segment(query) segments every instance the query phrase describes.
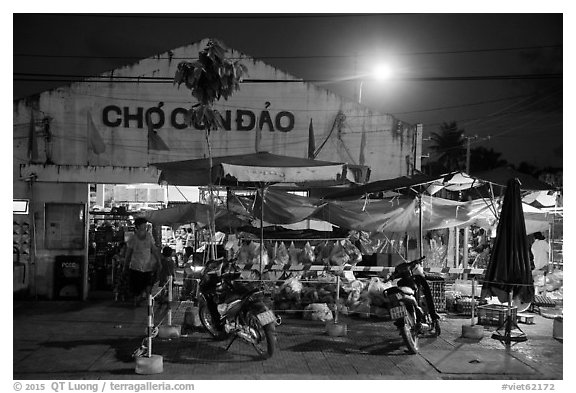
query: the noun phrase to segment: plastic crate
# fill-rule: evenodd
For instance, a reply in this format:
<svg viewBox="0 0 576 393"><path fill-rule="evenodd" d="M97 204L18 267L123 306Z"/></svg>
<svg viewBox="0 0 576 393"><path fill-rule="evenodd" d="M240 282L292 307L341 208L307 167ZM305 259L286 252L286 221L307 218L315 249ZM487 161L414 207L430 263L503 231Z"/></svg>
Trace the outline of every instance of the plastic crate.
<svg viewBox="0 0 576 393"><path fill-rule="evenodd" d="M543 307L555 307L556 303L550 298L546 296L539 295L535 295L534 298L533 304L536 306Z"/></svg>
<svg viewBox="0 0 576 393"><path fill-rule="evenodd" d="M455 310L458 314L469 315L471 316L472 312L472 298L470 297L463 297L465 298L460 298L455 300ZM478 313L479 301L480 300L476 299L474 307L475 313L476 314Z"/></svg>
<svg viewBox="0 0 576 393"><path fill-rule="evenodd" d="M486 304L488 305L478 306L478 323L482 325L492 325L501 326L505 321L507 315L508 305ZM511 314L512 322L516 324L517 316L517 307L512 305L511 310Z"/></svg>
<svg viewBox="0 0 576 393"><path fill-rule="evenodd" d="M442 312L446 311L446 301L445 286L445 282L436 280L434 281L429 281L431 291L436 312Z"/></svg>

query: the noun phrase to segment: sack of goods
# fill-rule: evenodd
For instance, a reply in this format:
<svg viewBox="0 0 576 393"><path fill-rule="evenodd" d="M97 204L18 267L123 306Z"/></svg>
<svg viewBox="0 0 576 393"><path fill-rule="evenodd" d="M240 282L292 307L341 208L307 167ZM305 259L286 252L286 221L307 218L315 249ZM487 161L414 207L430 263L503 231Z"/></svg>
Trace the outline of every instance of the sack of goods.
<svg viewBox="0 0 576 393"><path fill-rule="evenodd" d="M324 322L333 320L333 316L331 311L326 303L314 303L307 306L304 310L304 318L309 320L320 321Z"/></svg>

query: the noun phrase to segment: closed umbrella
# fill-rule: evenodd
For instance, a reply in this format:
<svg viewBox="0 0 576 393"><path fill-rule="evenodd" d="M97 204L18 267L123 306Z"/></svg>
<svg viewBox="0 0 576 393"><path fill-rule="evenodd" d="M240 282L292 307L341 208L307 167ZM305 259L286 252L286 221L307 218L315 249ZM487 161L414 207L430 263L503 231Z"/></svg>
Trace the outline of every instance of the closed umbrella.
<svg viewBox="0 0 576 393"><path fill-rule="evenodd" d="M511 305L513 296L523 302L531 302L534 297L533 280L531 270L528 244L520 191L520 183L518 178L508 180L497 230L497 234L482 288L482 297L497 296L502 303L508 301L508 308L506 322L501 328L505 329L504 334L494 333L493 338L500 339L508 344L512 341L525 341L526 337L511 318ZM512 331L516 329L520 331L520 335L513 336Z"/></svg>

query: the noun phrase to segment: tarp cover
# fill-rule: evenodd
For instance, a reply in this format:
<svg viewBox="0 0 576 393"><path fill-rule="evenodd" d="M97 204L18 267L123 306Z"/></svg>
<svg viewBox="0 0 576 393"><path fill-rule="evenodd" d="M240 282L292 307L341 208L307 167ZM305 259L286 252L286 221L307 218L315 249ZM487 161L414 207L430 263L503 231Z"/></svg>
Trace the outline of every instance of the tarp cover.
<svg viewBox="0 0 576 393"><path fill-rule="evenodd" d="M288 182L300 183L308 181L324 181L329 180L337 182L343 180L345 169L345 164L278 155L265 152L258 153L218 157L212 157L212 169L211 171L208 158L150 164L161 170L159 182L165 182L171 185L192 186L201 186L211 184L233 185L240 184Z"/></svg>
<svg viewBox="0 0 576 393"><path fill-rule="evenodd" d="M505 186L508 179L513 178L518 178L521 183L520 189L528 191L541 190L554 190L553 186L547 183L541 181L527 174L521 173L511 168L505 167L501 167L491 170L477 173L470 175L461 171L454 172L438 176L431 176L424 174L418 174L411 176L403 176L396 178L376 181L357 186L353 186L347 189L329 194L324 198L329 199L350 199L361 198L367 194L417 187L423 185L427 185L427 191L431 196L442 189L446 189L450 191L460 191L478 187L488 183Z"/></svg>
<svg viewBox="0 0 576 393"><path fill-rule="evenodd" d="M138 215L147 218L147 220L156 225L170 226L174 228L186 224L194 223L201 227L208 226L209 223L210 211L209 205L198 203L188 203L164 209L143 212ZM218 205L215 209L215 221L216 229L226 233L230 229L246 225L251 220L247 216L230 211Z"/></svg>
<svg viewBox="0 0 576 393"><path fill-rule="evenodd" d="M508 292L513 291L513 297L518 298L523 302L527 303L532 301L534 296L533 280L531 271L529 250L523 214L519 182L515 179L510 179L507 184L500 218L497 229L497 234L485 277L485 281L482 286L481 297L497 296L501 303L508 301Z"/></svg>
<svg viewBox="0 0 576 393"><path fill-rule="evenodd" d="M281 225L291 224L308 219L322 220L343 228L373 232L393 232L418 231L419 225L418 198L402 196L377 200L331 201L300 196L277 190L265 189L264 220L270 224ZM422 229L427 230L466 226L474 224L484 227L492 226L498 220L493 212L496 206L488 205L489 201L480 199L467 202L460 202L423 195L422 200L423 213L422 218ZM526 224L534 232L547 228L548 224L545 214L527 213ZM249 210L251 215L260 219L261 213L261 198L257 196L256 203Z"/></svg>
<svg viewBox="0 0 576 393"><path fill-rule="evenodd" d="M358 198L368 193L374 193L399 189L416 186L433 182L438 180L442 177L433 177L423 174L418 174L411 177L403 176L396 178L376 181L330 194L325 197L327 199L339 199Z"/></svg>
<svg viewBox="0 0 576 393"><path fill-rule="evenodd" d="M529 175L517 171L509 167L500 167L492 170L475 173L472 174L473 177L495 184L502 186L506 185L509 179L517 178L520 182L519 188L522 190L553 190L555 187Z"/></svg>
<svg viewBox="0 0 576 393"><path fill-rule="evenodd" d="M285 225L297 223L307 219L322 220L342 228L373 232L394 232L417 231L419 227L418 198L404 196L376 200L330 201L300 196L277 190L265 189L264 219L268 224ZM484 227L491 226L497 220L493 212L494 206L489 206L485 200L476 200L468 202L459 202L423 195L422 200L423 213L422 220L422 230L428 230L470 225L474 224ZM221 230L246 225L250 217L259 219L261 215L261 200L258 196L255 203L253 198L231 194L226 207L217 206L215 210L216 226ZM197 203L188 203L170 208L145 212L140 214L156 225L173 226L197 222L201 227L209 224L209 205ZM528 234L547 229L550 215L545 213L539 213L536 208L523 204L525 208L524 217Z"/></svg>

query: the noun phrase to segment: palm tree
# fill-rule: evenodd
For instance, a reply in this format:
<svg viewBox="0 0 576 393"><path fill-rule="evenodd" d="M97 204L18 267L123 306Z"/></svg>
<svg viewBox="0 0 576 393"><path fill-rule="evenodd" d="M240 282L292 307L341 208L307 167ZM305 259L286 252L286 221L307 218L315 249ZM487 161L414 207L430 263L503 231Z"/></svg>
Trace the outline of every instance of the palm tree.
<svg viewBox="0 0 576 393"><path fill-rule="evenodd" d="M437 162L443 166L449 171L461 170L465 166L466 150L465 146L466 142L463 129L458 129L456 122L447 123L445 122L440 127L440 133L433 132L431 135L431 139L435 144L429 148L437 154L438 154Z"/></svg>

